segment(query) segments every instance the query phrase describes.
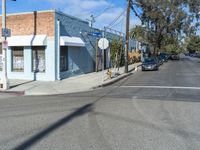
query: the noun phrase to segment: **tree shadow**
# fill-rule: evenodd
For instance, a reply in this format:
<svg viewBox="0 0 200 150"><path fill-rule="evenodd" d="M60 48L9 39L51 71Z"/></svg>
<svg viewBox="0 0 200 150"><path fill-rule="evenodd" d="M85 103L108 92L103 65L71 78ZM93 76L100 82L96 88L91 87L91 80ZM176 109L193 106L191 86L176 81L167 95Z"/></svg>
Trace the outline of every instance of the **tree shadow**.
<svg viewBox="0 0 200 150"><path fill-rule="evenodd" d="M38 133L37 133L17 146L14 148L12 149L18 150L22 150L27 149L31 147L38 142L43 138L50 134L50 133L64 125L69 122L75 118L79 117L83 115L92 111L93 109L93 107L94 103L91 103L87 104L79 108L75 111L63 118L62 118L56 122L50 125L50 126L43 130Z"/></svg>

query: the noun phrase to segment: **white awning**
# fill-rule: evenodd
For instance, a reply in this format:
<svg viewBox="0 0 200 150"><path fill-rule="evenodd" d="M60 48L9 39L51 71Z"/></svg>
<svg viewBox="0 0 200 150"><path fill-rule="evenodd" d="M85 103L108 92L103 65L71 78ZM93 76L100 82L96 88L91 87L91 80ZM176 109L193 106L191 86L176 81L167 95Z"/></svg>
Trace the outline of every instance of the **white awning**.
<svg viewBox="0 0 200 150"><path fill-rule="evenodd" d="M85 47L85 43L84 42L81 38L77 37L62 36L60 38L60 45L63 46L74 46L81 47Z"/></svg>
<svg viewBox="0 0 200 150"><path fill-rule="evenodd" d="M47 35L27 35L23 36L12 36L7 38L8 42L8 46L43 46L47 45Z"/></svg>

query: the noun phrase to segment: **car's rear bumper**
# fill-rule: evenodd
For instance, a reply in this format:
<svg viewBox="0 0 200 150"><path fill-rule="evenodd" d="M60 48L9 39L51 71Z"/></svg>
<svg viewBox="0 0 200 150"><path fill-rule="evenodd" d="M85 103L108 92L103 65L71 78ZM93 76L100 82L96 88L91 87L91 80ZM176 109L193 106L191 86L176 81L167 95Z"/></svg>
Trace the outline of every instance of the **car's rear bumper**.
<svg viewBox="0 0 200 150"><path fill-rule="evenodd" d="M151 71L158 70L158 69L157 65L156 67L148 67L142 66L142 71Z"/></svg>

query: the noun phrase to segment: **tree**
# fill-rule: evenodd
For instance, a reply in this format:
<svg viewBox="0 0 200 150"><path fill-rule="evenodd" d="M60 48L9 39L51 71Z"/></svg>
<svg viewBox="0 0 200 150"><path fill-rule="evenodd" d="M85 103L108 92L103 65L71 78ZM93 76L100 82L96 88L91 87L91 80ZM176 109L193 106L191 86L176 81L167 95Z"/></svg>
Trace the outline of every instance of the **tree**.
<svg viewBox="0 0 200 150"><path fill-rule="evenodd" d="M122 39L116 39L114 38L111 43L110 47L111 55L111 61L112 67L120 67L118 66L122 63L118 61L123 60L123 59L119 58L123 56L121 55L120 55L122 51L123 46Z"/></svg>
<svg viewBox="0 0 200 150"><path fill-rule="evenodd" d="M168 45L175 45L176 48L184 36L189 36L195 34L196 30L198 26L198 22L194 25L194 20L199 18L198 14L200 10L199 0L134 0L137 2L133 4L132 8L136 15L140 18L142 24L141 26L137 26L131 29L131 33L130 35L138 40L142 40L148 43L153 49L154 53L156 53L164 48ZM137 13L136 9L141 12Z"/></svg>
<svg viewBox="0 0 200 150"><path fill-rule="evenodd" d="M187 46L187 50L191 53L198 52L196 51L200 52L200 36L191 36L189 42Z"/></svg>

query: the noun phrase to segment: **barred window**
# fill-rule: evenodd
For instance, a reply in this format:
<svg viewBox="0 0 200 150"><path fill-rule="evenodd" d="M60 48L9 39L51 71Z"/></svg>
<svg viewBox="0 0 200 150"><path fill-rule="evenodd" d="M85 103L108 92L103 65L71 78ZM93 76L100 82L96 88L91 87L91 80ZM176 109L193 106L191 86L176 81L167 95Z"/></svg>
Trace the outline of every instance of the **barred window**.
<svg viewBox="0 0 200 150"><path fill-rule="evenodd" d="M12 50L12 71L17 71L21 72L24 71L24 47L13 47L11 48Z"/></svg>
<svg viewBox="0 0 200 150"><path fill-rule="evenodd" d="M43 46L35 46L33 47L32 48L32 70L35 72L45 72L45 47Z"/></svg>

